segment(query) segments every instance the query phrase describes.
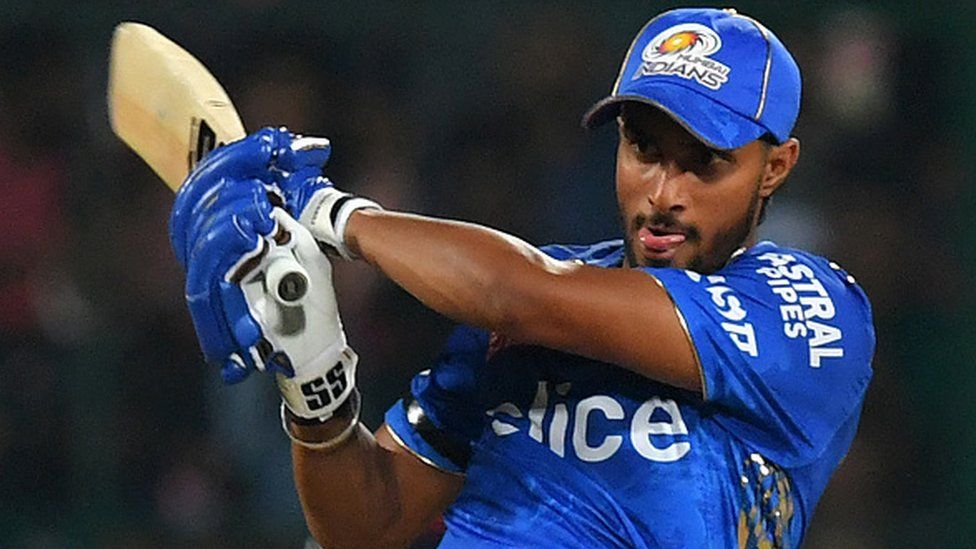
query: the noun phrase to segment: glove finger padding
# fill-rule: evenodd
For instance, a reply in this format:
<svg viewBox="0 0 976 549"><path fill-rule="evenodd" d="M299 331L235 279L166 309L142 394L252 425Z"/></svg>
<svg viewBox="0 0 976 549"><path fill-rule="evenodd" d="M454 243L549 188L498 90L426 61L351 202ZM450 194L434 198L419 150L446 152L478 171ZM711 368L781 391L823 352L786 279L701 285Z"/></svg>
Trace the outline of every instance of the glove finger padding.
<svg viewBox="0 0 976 549"><path fill-rule="evenodd" d="M269 169L275 156L291 142L291 134L284 128L265 128L238 141L219 148L209 153L193 171L178 191L169 222L169 230L173 247L181 264L186 265L188 248L193 242L187 239L187 225L195 219L195 212L199 204L215 200L214 190L225 180L238 180L258 178L268 185L274 184L274 177Z"/></svg>
<svg viewBox="0 0 976 549"><path fill-rule="evenodd" d="M274 224L271 214L273 207L268 200L265 186L260 180L241 181L231 180L223 180L221 184L215 187L210 199L201 200L194 210L191 222L186 225L186 244L191 245L199 241L200 237L218 220L229 215L229 212L244 212L250 210L261 211L260 217L253 217L252 221L264 225L257 231L262 234L266 234Z"/></svg>
<svg viewBox="0 0 976 549"><path fill-rule="evenodd" d="M280 148L274 160L272 171L275 177L276 185L285 197L287 210L294 218L299 219L315 192L323 188L332 186L330 181L322 177L323 168L331 156L331 144L328 138L295 136L288 145Z"/></svg>
<svg viewBox="0 0 976 549"><path fill-rule="evenodd" d="M275 187L281 191L287 211L305 227L309 229L322 251L348 259L356 259L344 241L345 226L354 211L365 208L382 209L378 203L337 190L329 179L322 176L322 168L331 155L331 143L327 138L294 136L287 146L282 146L275 155L270 172L274 175Z"/></svg>
<svg viewBox="0 0 976 549"><path fill-rule="evenodd" d="M285 204L288 212L297 218L302 216L303 212L315 193L321 189L332 186L331 181L321 175L321 170L317 167L305 167L293 172L279 172L276 177L276 185L285 197Z"/></svg>
<svg viewBox="0 0 976 549"><path fill-rule="evenodd" d="M331 143L329 139L322 137L293 136L288 146L281 148L276 156L274 163L276 168L286 172L292 172L312 168L316 170L315 175L319 175L321 170L328 161L331 155Z"/></svg>
<svg viewBox="0 0 976 549"><path fill-rule="evenodd" d="M260 325L252 316L242 292L233 277L246 264L259 258L267 246L265 236L273 233L277 224L264 207L251 207L240 210L224 210L227 214L214 216L218 219L200 236L191 251L186 286L186 298L202 350L208 362L219 364L226 370L225 379L231 381L242 379L245 375L239 369L259 367L260 358L256 348L262 337Z"/></svg>

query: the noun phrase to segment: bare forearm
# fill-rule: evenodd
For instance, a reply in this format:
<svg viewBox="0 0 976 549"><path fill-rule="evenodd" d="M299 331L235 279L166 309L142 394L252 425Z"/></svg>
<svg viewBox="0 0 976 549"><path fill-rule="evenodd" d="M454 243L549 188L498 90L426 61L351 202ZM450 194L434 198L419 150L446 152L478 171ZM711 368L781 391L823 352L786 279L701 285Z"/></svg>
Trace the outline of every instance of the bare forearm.
<svg viewBox="0 0 976 549"><path fill-rule="evenodd" d="M347 244L356 252L432 309L458 321L515 335L512 331L518 329L516 315L527 310L523 297L540 277L566 272L574 266L553 260L527 243L504 233L473 224L385 211L363 211L352 215L346 230Z"/></svg>
<svg viewBox="0 0 976 549"><path fill-rule="evenodd" d="M332 451L312 450L293 444L292 451L295 480L310 531L324 547L346 547L360 545L375 545L377 533L390 530L397 520L399 505L397 485L389 452L379 446L372 435L360 426L351 439Z"/></svg>
<svg viewBox="0 0 976 549"><path fill-rule="evenodd" d="M463 481L463 477L436 470L422 463L395 442L384 425L373 435L361 426L351 439L331 452L316 451L293 445L292 450L295 480L308 526L317 540L325 547L401 547L409 545L455 498Z"/></svg>
<svg viewBox="0 0 976 549"><path fill-rule="evenodd" d="M476 225L393 212L360 210L351 216L344 235L348 246L433 310L460 322L500 332L519 342L540 345L619 365L656 380L695 391L701 388L700 370L687 334L666 291L651 277L636 269L606 269L553 260L529 244L501 232Z"/></svg>

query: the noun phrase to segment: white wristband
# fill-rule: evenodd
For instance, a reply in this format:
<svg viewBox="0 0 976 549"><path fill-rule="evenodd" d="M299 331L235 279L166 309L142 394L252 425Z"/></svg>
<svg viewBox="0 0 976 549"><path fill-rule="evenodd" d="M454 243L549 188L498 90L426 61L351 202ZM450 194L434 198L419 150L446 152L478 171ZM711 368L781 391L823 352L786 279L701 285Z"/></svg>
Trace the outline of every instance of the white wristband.
<svg viewBox="0 0 976 549"><path fill-rule="evenodd" d="M352 213L360 209L383 209L380 205L371 200L340 191L332 187L326 187L316 192L306 206L299 221L304 226L309 229L315 239L335 248L342 257L348 260L357 259L345 244L344 235L346 226Z"/></svg>

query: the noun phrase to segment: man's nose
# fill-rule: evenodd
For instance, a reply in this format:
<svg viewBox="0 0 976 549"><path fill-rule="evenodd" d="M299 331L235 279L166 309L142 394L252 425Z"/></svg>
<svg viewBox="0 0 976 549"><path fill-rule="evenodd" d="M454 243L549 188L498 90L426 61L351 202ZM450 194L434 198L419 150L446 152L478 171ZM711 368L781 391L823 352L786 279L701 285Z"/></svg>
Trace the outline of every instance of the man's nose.
<svg viewBox="0 0 976 549"><path fill-rule="evenodd" d="M659 165L657 169L647 175L648 182L647 191L647 199L652 206L659 211L681 212L687 207L687 196L685 192L687 173L672 162L664 165Z"/></svg>

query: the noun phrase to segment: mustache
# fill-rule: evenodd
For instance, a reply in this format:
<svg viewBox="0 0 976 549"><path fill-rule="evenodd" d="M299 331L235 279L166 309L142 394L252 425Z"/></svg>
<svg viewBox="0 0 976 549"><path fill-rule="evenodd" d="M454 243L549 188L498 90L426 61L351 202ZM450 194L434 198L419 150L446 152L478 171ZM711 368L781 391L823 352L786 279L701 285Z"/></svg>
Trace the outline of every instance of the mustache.
<svg viewBox="0 0 976 549"><path fill-rule="evenodd" d="M683 233L688 241L699 241L701 237L700 232L695 225L690 225L679 222L676 217L672 214L664 212L655 212L649 216L644 214L637 214L632 221L632 230L637 231L644 227L651 227L660 228L667 231L679 231Z"/></svg>

